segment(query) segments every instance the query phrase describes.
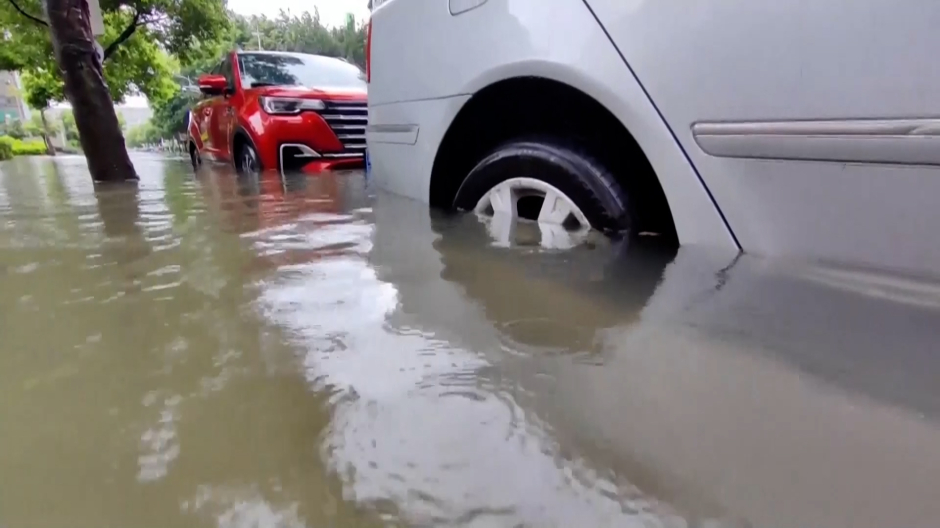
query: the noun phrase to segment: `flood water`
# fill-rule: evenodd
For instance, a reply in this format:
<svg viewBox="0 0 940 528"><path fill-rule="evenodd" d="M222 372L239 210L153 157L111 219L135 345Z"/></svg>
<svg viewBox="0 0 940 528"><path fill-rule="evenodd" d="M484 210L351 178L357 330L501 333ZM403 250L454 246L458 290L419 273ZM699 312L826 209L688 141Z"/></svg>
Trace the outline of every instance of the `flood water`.
<svg viewBox="0 0 940 528"><path fill-rule="evenodd" d="M568 251L542 250L532 237L504 248L476 218L437 216L418 203L375 192L359 173L243 180L220 168L193 176L186 162L138 153L138 189L94 189L81 157L17 159L0 165L0 524L3 528L212 527L220 528L413 526L418 527L929 527L940 523L940 288L934 280L783 262L684 248L677 253L644 245L585 244Z"/></svg>

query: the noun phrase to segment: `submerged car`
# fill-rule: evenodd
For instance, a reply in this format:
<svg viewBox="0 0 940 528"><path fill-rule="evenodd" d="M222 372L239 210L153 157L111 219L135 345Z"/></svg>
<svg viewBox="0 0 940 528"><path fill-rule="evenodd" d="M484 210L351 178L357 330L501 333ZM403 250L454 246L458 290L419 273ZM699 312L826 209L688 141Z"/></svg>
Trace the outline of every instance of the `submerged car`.
<svg viewBox="0 0 940 528"><path fill-rule="evenodd" d="M916 0L897 5L872 0L805 3L747 0L715 2L618 0L552 0L550 10L544 0L452 0L437 2L375 1L368 33L369 127L366 134L376 184L435 206L506 215L579 229L586 227L617 233L657 233L678 243L717 246L765 255L804 257L923 272L940 272L940 121L936 117L940 102L940 71L931 55L940 38L930 22L940 15L940 4Z"/></svg>
<svg viewBox="0 0 940 528"><path fill-rule="evenodd" d="M211 72L198 78L199 89L206 96L190 112L188 150L195 169L205 160L232 163L240 173L256 173L266 170L275 170L281 173L305 172L362 167L365 153L365 129L367 122L367 90L363 72L356 66L341 59L300 53L237 51L228 54Z"/></svg>

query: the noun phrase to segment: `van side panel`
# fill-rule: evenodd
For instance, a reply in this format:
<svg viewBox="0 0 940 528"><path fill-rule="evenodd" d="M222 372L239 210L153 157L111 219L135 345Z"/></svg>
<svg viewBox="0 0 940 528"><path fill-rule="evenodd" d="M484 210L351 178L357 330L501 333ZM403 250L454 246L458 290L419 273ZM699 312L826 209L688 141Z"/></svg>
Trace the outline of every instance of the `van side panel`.
<svg viewBox="0 0 940 528"><path fill-rule="evenodd" d="M470 95L495 82L521 76L538 76L565 83L596 99L620 119L646 154L659 177L670 206L681 243L738 247L690 163L625 64L582 0L553 0L549 10L544 0L490 0L475 8L452 16L447 2L389 0L373 12L370 93L370 143L374 162L380 162L376 148L395 153L403 160L409 155L427 156L435 153L447 128L429 124L434 115L450 115L437 104L422 105L418 102ZM416 146L381 144L375 130L384 125L418 125ZM430 163L408 163L408 167L421 169L408 189L419 189L426 202L430 179ZM398 178L398 164L388 161L385 168L391 181ZM394 109L383 107L401 105Z"/></svg>
<svg viewBox="0 0 940 528"><path fill-rule="evenodd" d="M940 46L940 3L930 0L829 0L823 1L733 0L698 1L584 0L590 5L686 150L745 251L767 255L803 257L934 274L940 272L940 120L940 64L933 55Z"/></svg>

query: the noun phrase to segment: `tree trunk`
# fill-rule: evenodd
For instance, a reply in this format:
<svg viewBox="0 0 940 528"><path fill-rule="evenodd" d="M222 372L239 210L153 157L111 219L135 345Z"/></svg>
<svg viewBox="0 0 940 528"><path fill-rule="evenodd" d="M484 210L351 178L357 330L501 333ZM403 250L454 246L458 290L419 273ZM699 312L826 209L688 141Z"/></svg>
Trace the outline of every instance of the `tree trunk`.
<svg viewBox="0 0 940 528"><path fill-rule="evenodd" d="M63 76L65 93L71 104L81 143L93 179L97 182L109 182L137 180L137 176L128 154L110 94L103 76L101 60L97 53L90 23L88 0L45 0L50 31L56 59Z"/></svg>
<svg viewBox="0 0 940 528"><path fill-rule="evenodd" d="M42 135L46 146L47 154L51 156L55 156L56 152L50 138L47 120L44 113L44 109L40 109L40 114L43 130Z"/></svg>

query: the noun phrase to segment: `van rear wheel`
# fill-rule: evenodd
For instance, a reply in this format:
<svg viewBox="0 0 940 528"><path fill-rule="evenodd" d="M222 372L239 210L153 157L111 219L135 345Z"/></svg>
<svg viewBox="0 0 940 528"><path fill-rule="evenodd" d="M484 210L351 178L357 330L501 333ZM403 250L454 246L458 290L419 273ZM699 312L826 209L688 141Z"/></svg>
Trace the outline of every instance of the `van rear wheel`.
<svg viewBox="0 0 940 528"><path fill-rule="evenodd" d="M510 141L498 147L485 157L474 167L458 189L454 202L455 208L487 216L510 217L514 220L526 220L562 227L568 231L594 229L610 235L628 233L632 225L632 212L627 194L606 167L586 153L553 138Z"/></svg>

